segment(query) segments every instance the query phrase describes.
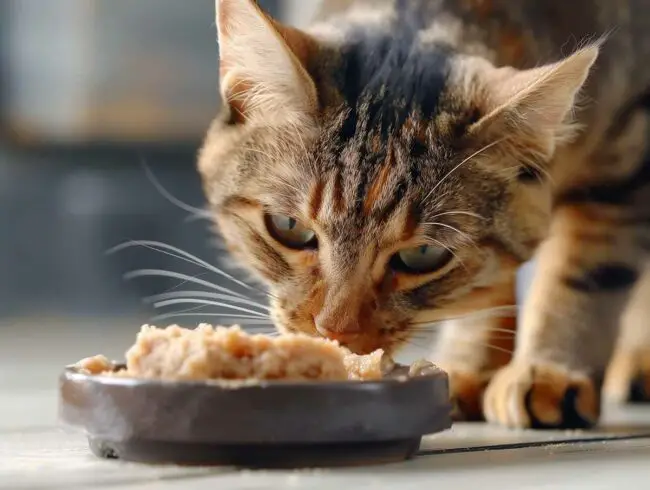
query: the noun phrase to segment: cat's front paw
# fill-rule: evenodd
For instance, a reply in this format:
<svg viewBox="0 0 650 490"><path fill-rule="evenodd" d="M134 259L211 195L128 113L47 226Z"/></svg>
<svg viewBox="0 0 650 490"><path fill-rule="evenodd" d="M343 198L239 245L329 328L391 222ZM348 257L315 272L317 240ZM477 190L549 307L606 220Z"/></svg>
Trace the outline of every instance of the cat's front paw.
<svg viewBox="0 0 650 490"><path fill-rule="evenodd" d="M471 371L467 371L450 368L445 370L449 376L450 394L453 409L452 418L457 421L483 421L482 400L487 384L488 378L479 372Z"/></svg>
<svg viewBox="0 0 650 490"><path fill-rule="evenodd" d="M600 399L599 392L594 381L584 374L567 370L553 364L533 364L517 362L509 365L498 372L489 384L484 397L484 411L487 421L515 428L555 428L572 429L589 428L597 423L600 413Z"/></svg>

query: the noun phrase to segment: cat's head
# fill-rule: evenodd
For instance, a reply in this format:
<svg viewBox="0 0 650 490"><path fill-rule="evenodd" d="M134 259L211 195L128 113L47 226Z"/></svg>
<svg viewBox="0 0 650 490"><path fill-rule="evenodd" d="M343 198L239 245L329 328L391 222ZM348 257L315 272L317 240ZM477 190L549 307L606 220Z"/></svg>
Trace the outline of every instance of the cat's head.
<svg viewBox="0 0 650 490"><path fill-rule="evenodd" d="M485 60L457 54L452 47L416 37L404 19L401 24L360 27L325 41L270 19L251 0L218 0L221 90L225 107L209 131L198 162L206 193L220 231L233 254L268 285L273 296L273 318L279 329L333 337L358 352L395 348L421 323L512 302L513 269L528 258L546 231L550 195L543 174L559 140L566 136L566 119L597 55L597 48L587 48L558 63L524 71L495 67Z"/></svg>

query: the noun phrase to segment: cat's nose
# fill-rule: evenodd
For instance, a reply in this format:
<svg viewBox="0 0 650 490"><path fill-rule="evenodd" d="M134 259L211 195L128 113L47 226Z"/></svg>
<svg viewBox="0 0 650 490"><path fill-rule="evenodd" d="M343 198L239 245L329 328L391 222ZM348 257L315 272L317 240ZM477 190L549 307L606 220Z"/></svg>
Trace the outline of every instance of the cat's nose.
<svg viewBox="0 0 650 490"><path fill-rule="evenodd" d="M346 344L352 342L358 338L361 332L360 328L357 322L341 319L343 320L329 326L327 320L316 318L315 324L317 332L323 337L340 342L342 344Z"/></svg>
<svg viewBox="0 0 650 490"><path fill-rule="evenodd" d="M334 332L322 329L317 328L320 335L331 340L338 341L340 344L345 345L353 342L359 338L359 333L343 332Z"/></svg>

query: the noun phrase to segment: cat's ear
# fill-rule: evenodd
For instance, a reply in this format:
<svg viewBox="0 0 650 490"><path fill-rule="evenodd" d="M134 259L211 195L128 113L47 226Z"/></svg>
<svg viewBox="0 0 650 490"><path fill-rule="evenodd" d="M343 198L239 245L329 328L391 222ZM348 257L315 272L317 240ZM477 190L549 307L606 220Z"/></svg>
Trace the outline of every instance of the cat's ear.
<svg viewBox="0 0 650 490"><path fill-rule="evenodd" d="M264 13L254 0L216 0L216 16L219 40L220 68L220 89L223 100L231 106L234 121L241 122L257 117L271 118L278 117L291 117L312 114L317 108L317 95L314 83L304 66L314 47L314 41L306 34L296 29L279 24Z"/></svg>
<svg viewBox="0 0 650 490"><path fill-rule="evenodd" d="M566 131L571 129L569 117L576 103L576 97L587 79L591 68L599 55L599 46L595 45L580 50L559 62L527 70L516 70L512 68L498 68L488 75L486 100L487 114L474 125L473 131L488 130L492 129L502 133L506 131L514 135L519 131L544 135L561 137Z"/></svg>

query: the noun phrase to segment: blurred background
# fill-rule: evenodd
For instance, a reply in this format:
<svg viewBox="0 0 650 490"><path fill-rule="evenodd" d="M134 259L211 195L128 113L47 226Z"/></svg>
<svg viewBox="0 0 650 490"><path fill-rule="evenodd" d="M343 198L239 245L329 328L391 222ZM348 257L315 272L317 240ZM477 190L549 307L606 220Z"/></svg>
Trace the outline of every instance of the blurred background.
<svg viewBox="0 0 650 490"><path fill-rule="evenodd" d="M28 319L116 317L148 319L153 311L141 299L172 287L179 281L161 278L124 281L124 274L135 269L161 269L195 275L201 271L187 263L148 249L136 248L106 256L108 249L129 240L153 240L173 245L214 263L222 253L216 245L206 220L193 219L192 213L174 204L160 187L186 204L200 209L204 201L195 168L195 155L208 125L219 107L217 78L218 68L214 0L55 0L0 0L0 324ZM310 15L299 2L265 1L260 4L274 15L291 20Z"/></svg>
<svg viewBox="0 0 650 490"><path fill-rule="evenodd" d="M213 0L0 0L0 325L14 326L12 335L26 335L30 328L39 335L50 326L75 321L95 325L119 320L132 331L156 313L144 298L179 287L182 281L168 277L145 277L125 280L124 275L133 270L156 269L194 276L231 287L233 283L183 260L147 248L133 247L107 256L108 249L131 240L151 240L175 246L211 263L223 263L224 253L215 240L207 220L198 218L191 208L201 208L204 203L194 159L208 125L218 110L218 62ZM307 23L321 2L312 0L261 0L262 7L285 22L299 25ZM219 318L192 316L178 319L193 325L202 320L216 322ZM177 305L157 312L166 313L187 309ZM198 308L191 315L210 311Z"/></svg>

